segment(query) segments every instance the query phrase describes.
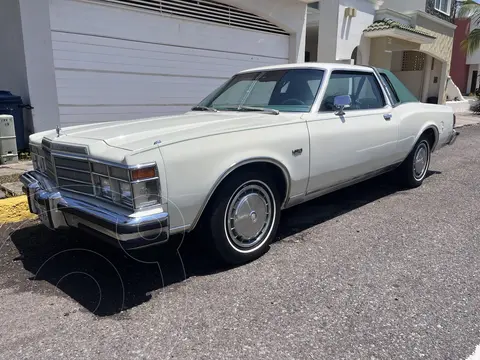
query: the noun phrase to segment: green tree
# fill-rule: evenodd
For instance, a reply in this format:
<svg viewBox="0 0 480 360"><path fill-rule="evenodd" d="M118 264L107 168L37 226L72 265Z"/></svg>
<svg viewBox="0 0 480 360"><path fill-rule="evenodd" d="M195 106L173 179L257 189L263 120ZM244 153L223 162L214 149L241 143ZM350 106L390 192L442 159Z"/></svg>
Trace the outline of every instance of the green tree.
<svg viewBox="0 0 480 360"><path fill-rule="evenodd" d="M480 4L473 0L466 0L464 1L458 1L458 9L457 18L461 19L465 19L467 18L471 20L470 25L474 29L470 31L466 39L461 42L461 48L469 54L473 54L477 50L480 48Z"/></svg>

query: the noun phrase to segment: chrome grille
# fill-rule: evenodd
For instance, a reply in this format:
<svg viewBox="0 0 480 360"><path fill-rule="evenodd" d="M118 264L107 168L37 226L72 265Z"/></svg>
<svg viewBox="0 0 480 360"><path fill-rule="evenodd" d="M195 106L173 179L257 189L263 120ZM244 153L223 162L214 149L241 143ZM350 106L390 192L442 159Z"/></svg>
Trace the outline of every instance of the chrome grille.
<svg viewBox="0 0 480 360"><path fill-rule="evenodd" d="M54 158L57 181L60 189L76 192L89 195L95 195L94 187L91 175L90 162L85 159L74 159L55 155Z"/></svg>
<svg viewBox="0 0 480 360"><path fill-rule="evenodd" d="M52 158L51 151L51 141L47 140L48 139L43 139L42 142L42 148L45 161L45 164L46 172L49 178L54 179L55 179L55 171Z"/></svg>
<svg viewBox="0 0 480 360"><path fill-rule="evenodd" d="M86 146L56 143L51 140L44 138L41 144L31 144L32 162L35 170L50 178L55 185L61 190L79 193L97 198L131 210L148 208L160 204L160 183L157 166L154 162L139 164L132 166L89 158L89 152ZM143 169L148 170L141 175Z"/></svg>

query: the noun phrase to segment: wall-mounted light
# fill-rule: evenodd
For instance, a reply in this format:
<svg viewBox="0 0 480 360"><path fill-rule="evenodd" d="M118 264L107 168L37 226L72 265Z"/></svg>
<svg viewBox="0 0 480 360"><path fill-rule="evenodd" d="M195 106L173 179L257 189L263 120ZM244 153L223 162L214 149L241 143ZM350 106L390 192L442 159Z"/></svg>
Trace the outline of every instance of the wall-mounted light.
<svg viewBox="0 0 480 360"><path fill-rule="evenodd" d="M349 7L347 7L346 9L345 7L345 11L344 16L347 17L356 17L357 13L357 9Z"/></svg>

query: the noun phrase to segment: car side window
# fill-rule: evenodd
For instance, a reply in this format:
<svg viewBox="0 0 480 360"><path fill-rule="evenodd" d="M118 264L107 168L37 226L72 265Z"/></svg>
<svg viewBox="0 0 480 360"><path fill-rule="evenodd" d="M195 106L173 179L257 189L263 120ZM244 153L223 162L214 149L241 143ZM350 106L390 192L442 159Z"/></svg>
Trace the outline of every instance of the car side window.
<svg viewBox="0 0 480 360"><path fill-rule="evenodd" d="M345 107L345 111L353 110L376 109L383 108L386 104L380 85L373 73L358 71L333 71L330 78L322 103L320 107L320 111L335 111L334 105L334 97L342 95L350 95L352 102L351 106Z"/></svg>

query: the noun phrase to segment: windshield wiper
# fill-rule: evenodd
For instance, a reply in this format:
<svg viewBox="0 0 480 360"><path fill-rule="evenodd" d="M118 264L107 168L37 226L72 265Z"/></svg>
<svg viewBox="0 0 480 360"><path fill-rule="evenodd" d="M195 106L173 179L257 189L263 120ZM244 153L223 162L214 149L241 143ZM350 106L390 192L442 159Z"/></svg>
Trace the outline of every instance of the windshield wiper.
<svg viewBox="0 0 480 360"><path fill-rule="evenodd" d="M205 106L196 106L191 109L193 111L203 111L218 112L218 110L214 108Z"/></svg>
<svg viewBox="0 0 480 360"><path fill-rule="evenodd" d="M257 111L266 113L274 115L279 115L280 112L278 110L269 108L256 107L248 106L243 106L241 105L237 107L238 112L239 111Z"/></svg>

